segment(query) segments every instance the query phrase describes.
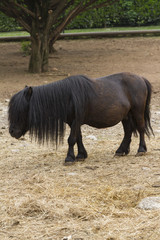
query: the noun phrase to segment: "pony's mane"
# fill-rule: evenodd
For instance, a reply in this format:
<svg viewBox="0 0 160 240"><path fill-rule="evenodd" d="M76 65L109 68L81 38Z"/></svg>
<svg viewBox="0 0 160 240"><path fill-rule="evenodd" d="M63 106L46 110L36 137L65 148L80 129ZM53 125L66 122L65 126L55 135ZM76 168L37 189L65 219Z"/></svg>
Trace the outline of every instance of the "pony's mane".
<svg viewBox="0 0 160 240"><path fill-rule="evenodd" d="M56 143L56 145L63 141L64 134L65 130L65 126L67 119L69 124L73 123L69 121L69 116L72 114L74 117L77 128L81 123L83 121L83 117L85 113L85 105L93 94L95 94L93 88L93 82L85 76L79 75L76 76L72 76L62 80L45 85L33 87L33 91L32 96L30 100L29 115L29 130L31 137L34 136L40 143L44 143L46 141L52 141Z"/></svg>

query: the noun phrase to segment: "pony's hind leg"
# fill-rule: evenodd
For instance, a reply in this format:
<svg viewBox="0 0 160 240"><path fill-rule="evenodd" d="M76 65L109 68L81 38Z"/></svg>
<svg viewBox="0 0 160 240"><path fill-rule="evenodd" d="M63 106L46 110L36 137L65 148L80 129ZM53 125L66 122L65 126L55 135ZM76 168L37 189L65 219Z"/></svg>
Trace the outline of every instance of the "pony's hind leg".
<svg viewBox="0 0 160 240"><path fill-rule="evenodd" d="M69 145L67 155L65 159L65 164L70 164L71 162L71 164L75 162L74 146L76 142L77 138L77 134L75 128L75 123L73 122L71 126L70 125L71 129L70 134L68 138L68 147Z"/></svg>
<svg viewBox="0 0 160 240"><path fill-rule="evenodd" d="M82 140L82 136L81 129L79 129L79 133L77 137L77 141L78 153L76 157L76 160L79 161L84 161L85 157L86 159L88 155L86 150L83 144Z"/></svg>
<svg viewBox="0 0 160 240"><path fill-rule="evenodd" d="M145 141L145 122L143 110L139 111L136 111L136 114L134 114L135 124L136 122L136 128L139 134L140 141L139 142L139 146L136 156L139 156L144 155L145 152L147 152L147 149Z"/></svg>
<svg viewBox="0 0 160 240"><path fill-rule="evenodd" d="M140 137L140 141L138 151L136 155L136 156L140 156L145 154L146 151L147 153L147 149L144 136L144 130L138 130Z"/></svg>
<svg viewBox="0 0 160 240"><path fill-rule="evenodd" d="M132 133L133 132L132 128L132 124L131 123L130 118L122 120L122 123L124 131L124 137L120 145L115 154L115 156L123 156L128 154L130 150L130 146Z"/></svg>
<svg viewBox="0 0 160 240"><path fill-rule="evenodd" d="M139 156L144 155L145 152L147 152L147 149L145 141L145 123L144 119L139 120L141 121L137 121L137 129L139 133L140 140L139 142L139 146L136 156Z"/></svg>

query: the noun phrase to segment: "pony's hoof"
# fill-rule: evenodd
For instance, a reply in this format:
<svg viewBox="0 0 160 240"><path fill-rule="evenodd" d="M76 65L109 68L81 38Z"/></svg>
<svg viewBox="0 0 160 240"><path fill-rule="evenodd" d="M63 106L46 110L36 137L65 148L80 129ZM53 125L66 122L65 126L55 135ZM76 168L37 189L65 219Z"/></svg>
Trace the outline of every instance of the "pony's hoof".
<svg viewBox="0 0 160 240"><path fill-rule="evenodd" d="M84 162L85 160L85 158L83 157L76 157L76 161L79 162Z"/></svg>
<svg viewBox="0 0 160 240"><path fill-rule="evenodd" d="M116 152L118 153L115 153L114 157L126 156L124 155L126 155L125 152L120 153Z"/></svg>
<svg viewBox="0 0 160 240"><path fill-rule="evenodd" d="M84 161L85 161L85 160L88 156L87 152L83 152L85 153L81 153L77 154L76 158L77 159L75 160L80 162L81 160L81 162Z"/></svg>
<svg viewBox="0 0 160 240"><path fill-rule="evenodd" d="M137 152L136 156L135 154L136 157L140 156L144 156L146 152Z"/></svg>
<svg viewBox="0 0 160 240"><path fill-rule="evenodd" d="M71 166L75 164L75 160L74 162L64 162L64 164L62 165L67 166Z"/></svg>
<svg viewBox="0 0 160 240"><path fill-rule="evenodd" d="M65 160L64 164L65 166L69 166L74 164L76 160L70 157L67 157Z"/></svg>

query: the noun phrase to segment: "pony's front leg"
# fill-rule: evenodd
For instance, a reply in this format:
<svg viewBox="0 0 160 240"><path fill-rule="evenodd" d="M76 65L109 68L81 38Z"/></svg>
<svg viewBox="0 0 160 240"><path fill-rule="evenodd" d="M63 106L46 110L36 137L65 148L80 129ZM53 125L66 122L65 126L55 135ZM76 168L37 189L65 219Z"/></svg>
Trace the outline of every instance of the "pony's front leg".
<svg viewBox="0 0 160 240"><path fill-rule="evenodd" d="M75 161L74 146L76 142L77 138L76 127L75 129L75 124L74 122L71 126L71 129L70 134L68 138L68 143L69 147L68 148L67 157L65 158L65 162L66 164L69 163L67 164L72 163L76 162Z"/></svg>

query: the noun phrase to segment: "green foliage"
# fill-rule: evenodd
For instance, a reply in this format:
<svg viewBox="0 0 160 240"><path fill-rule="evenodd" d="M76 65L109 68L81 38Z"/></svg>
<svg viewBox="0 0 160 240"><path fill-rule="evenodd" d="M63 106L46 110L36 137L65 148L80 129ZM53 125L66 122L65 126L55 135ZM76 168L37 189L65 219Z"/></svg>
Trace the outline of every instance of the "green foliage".
<svg viewBox="0 0 160 240"><path fill-rule="evenodd" d="M30 41L24 41L22 42L21 43L21 48L24 55L25 56L29 56L31 53L31 45Z"/></svg>
<svg viewBox="0 0 160 240"><path fill-rule="evenodd" d="M138 15L138 18L137 23L141 24L159 24L160 22L160 1L158 0L135 0L135 8Z"/></svg>
<svg viewBox="0 0 160 240"><path fill-rule="evenodd" d="M71 29L90 28L95 28L125 26L136 26L153 24L155 25L160 23L160 1L158 0L120 0L120 1L108 7L105 7L98 9L91 10L87 12L85 12L75 18L67 27L67 29Z"/></svg>
<svg viewBox="0 0 160 240"><path fill-rule="evenodd" d="M13 31L18 30L20 28L18 24L15 20L15 19L7 17L7 16L2 13L0 13L0 32Z"/></svg>
<svg viewBox="0 0 160 240"><path fill-rule="evenodd" d="M101 8L97 9L93 9L89 11L85 12L84 12L76 17L67 27L67 29L72 29L77 28L75 29L88 28L93 28L106 27L106 9L104 8Z"/></svg>
<svg viewBox="0 0 160 240"><path fill-rule="evenodd" d="M135 11L134 4L133 0L126 0L128 1L121 0L116 4L112 6L110 6L107 10L106 8L108 15L108 20L109 26L135 26L137 25L137 21L138 15L137 17L137 12Z"/></svg>
<svg viewBox="0 0 160 240"><path fill-rule="evenodd" d="M155 25L160 23L160 0L120 0L113 5L106 7L95 9L90 10L79 15L65 28L67 29L75 29L98 28L109 27L130 26ZM14 31L20 29L19 25L16 23L15 19L7 17L2 13L0 13L0 32L7 31ZM64 16L58 16L61 18ZM75 3L79 1L76 0Z"/></svg>

